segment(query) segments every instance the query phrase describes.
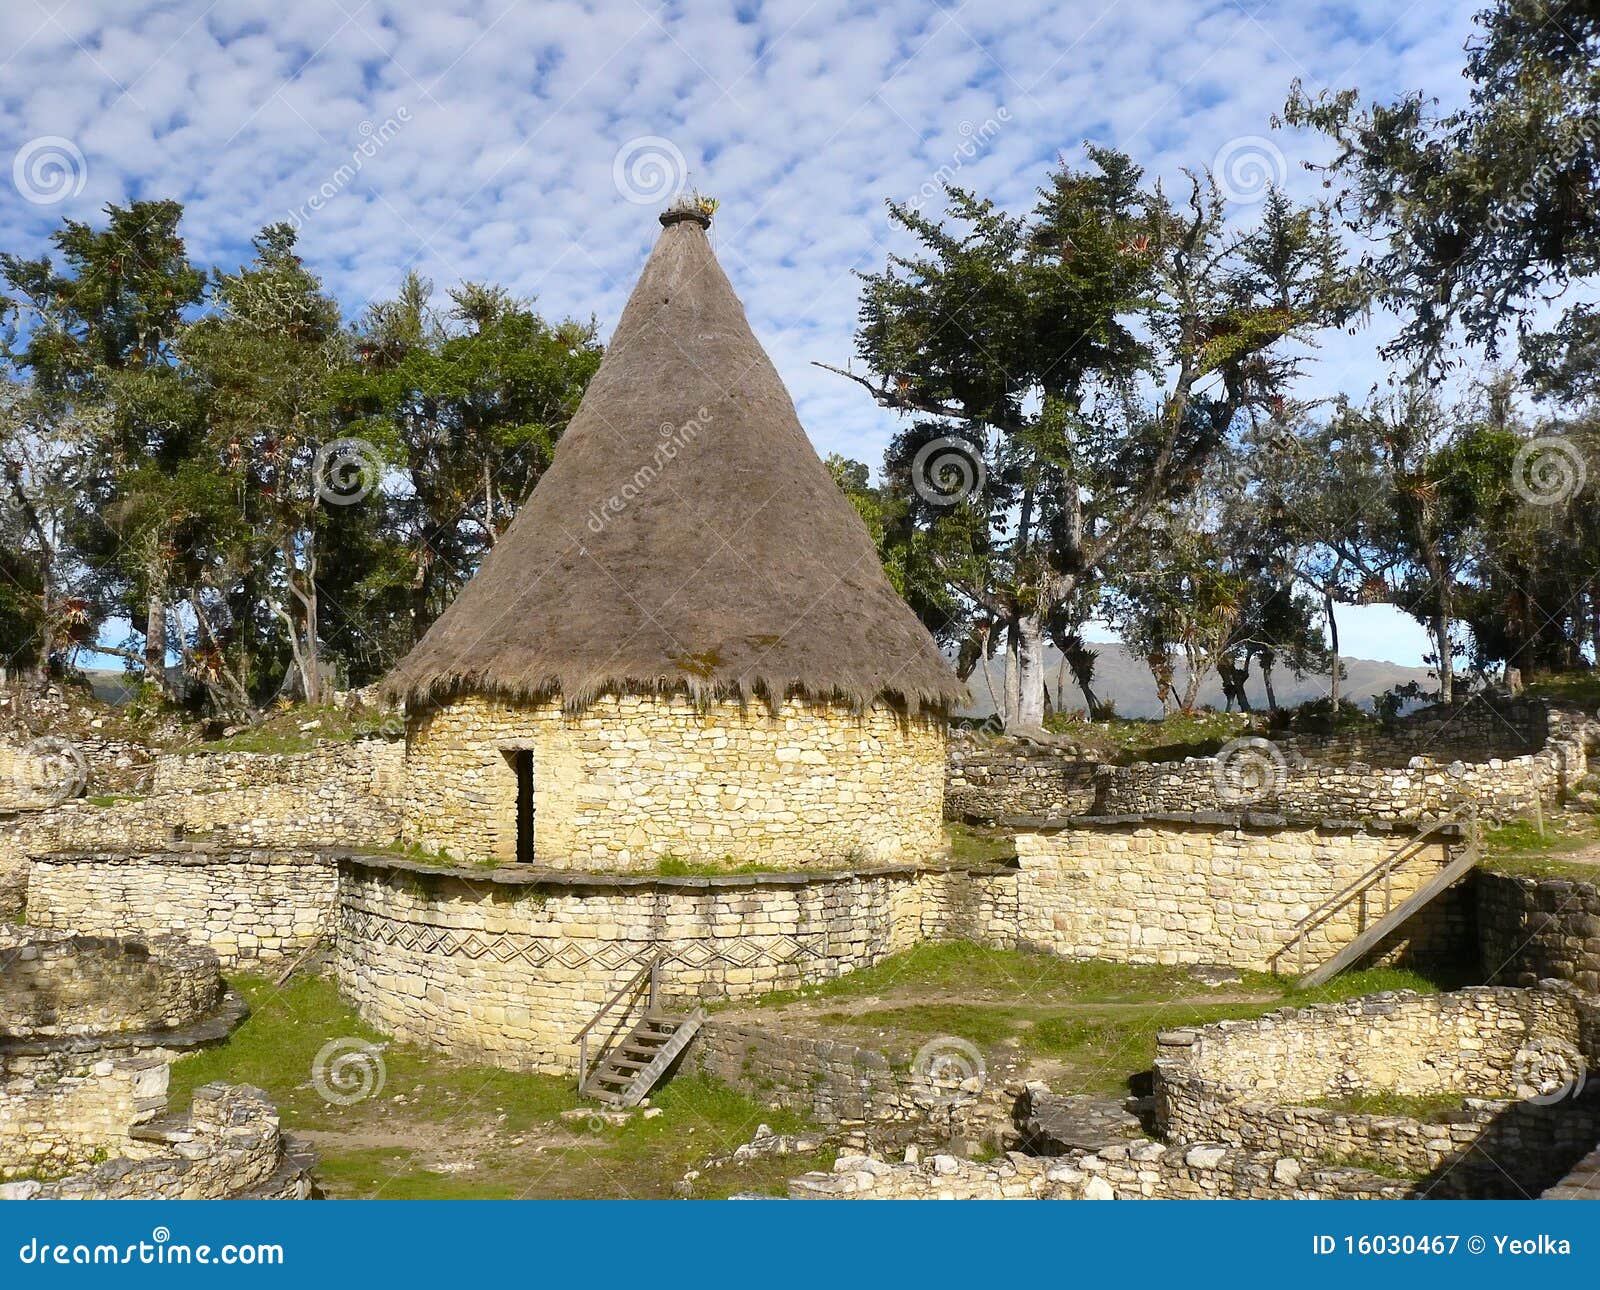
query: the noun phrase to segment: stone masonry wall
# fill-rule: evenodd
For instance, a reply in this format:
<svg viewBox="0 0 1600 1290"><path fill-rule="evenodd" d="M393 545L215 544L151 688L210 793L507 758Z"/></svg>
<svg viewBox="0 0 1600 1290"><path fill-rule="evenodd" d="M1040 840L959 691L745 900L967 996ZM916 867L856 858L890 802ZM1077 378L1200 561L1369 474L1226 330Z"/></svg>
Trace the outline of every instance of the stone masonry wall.
<svg viewBox="0 0 1600 1290"><path fill-rule="evenodd" d="M540 867L617 871L650 869L664 856L692 861L800 868L928 858L942 851L941 807L944 767L944 721L930 717L908 718L878 704L861 714L790 700L773 716L763 706L720 702L702 710L684 698L608 694L578 714L564 713L559 703L515 704L470 697L412 715L407 730L405 840L468 861L516 859L516 776L508 752L531 749L534 763L534 844Z"/></svg>
<svg viewBox="0 0 1600 1290"><path fill-rule="evenodd" d="M185 1028L214 1011L221 1001L222 987L216 955L177 936L166 935L138 941L0 927L0 1039L46 1038Z"/></svg>
<svg viewBox="0 0 1600 1290"><path fill-rule="evenodd" d="M1217 819L1087 819L1021 832L1016 839L1020 867L1016 881L1019 943L1068 957L1165 964L1216 963L1245 969L1297 971L1298 952L1285 952L1301 920L1388 857L1404 856L1393 872L1389 899L1396 906L1448 863L1456 838L1452 830L1419 835L1331 827L1253 826ZM1407 924L1386 952L1420 959L1449 958L1467 945L1460 903L1446 895ZM1384 913L1380 887L1368 897L1342 906L1306 938L1305 967L1325 960Z"/></svg>
<svg viewBox="0 0 1600 1290"><path fill-rule="evenodd" d="M514 1069L569 1073L578 1065L577 1035L611 995L659 953L661 990L671 999L737 999L831 979L927 940L948 938L952 873L913 867L867 869L826 874L769 874L698 878L594 877L527 870L443 871L382 857L342 856L337 964L340 988L368 1020L401 1038L470 1053ZM981 900L955 902L961 927L971 926ZM1006 890L1004 876L981 874L973 881ZM636 1013L614 1016L625 1029Z"/></svg>
<svg viewBox="0 0 1600 1290"><path fill-rule="evenodd" d="M1600 994L1600 885L1561 878L1533 878L1479 870L1476 879L1477 918L1480 931L1481 969L1485 979L1510 985L1527 986L1548 978L1565 980L1592 994Z"/></svg>
<svg viewBox="0 0 1600 1290"><path fill-rule="evenodd" d="M1399 741L1391 737L1381 749L1363 745L1353 752L1392 760L1408 749L1418 750L1399 766L1377 766L1362 760L1339 761L1341 744L1373 742L1369 736L1336 736L1331 742L1294 739L1241 741L1211 757L1100 768L1093 813L1109 814L1251 808L1301 820L1328 818L1404 823L1470 813L1492 820L1510 819L1542 805L1555 806L1587 772L1588 750L1600 740L1600 725L1575 715L1548 711L1541 705L1527 705L1551 736L1534 753L1479 761L1463 760L1448 740L1449 726ZM1483 743L1469 739L1465 754L1481 751Z"/></svg>
<svg viewBox="0 0 1600 1290"><path fill-rule="evenodd" d="M1011 816L1062 816L1089 813L1094 800L1096 762L1060 747L1001 738L979 738L963 732L951 732L947 752L944 811L946 819L988 822Z"/></svg>
<svg viewBox="0 0 1600 1290"><path fill-rule="evenodd" d="M333 860L311 849L285 850L177 845L149 852L59 852L35 857L30 863L28 914L33 925L110 936L172 931L211 948L226 965L299 954L332 925L338 875Z"/></svg>
<svg viewBox="0 0 1600 1290"><path fill-rule="evenodd" d="M0 1179L26 1174L59 1174L88 1164L108 1150L119 1150L127 1141L129 1128L152 1119L166 1109L169 1063L162 1053L56 1052L23 1056L0 1053Z"/></svg>
<svg viewBox="0 0 1600 1290"><path fill-rule="evenodd" d="M1442 995L1385 994L1160 1035L1156 1072L1157 1116L1164 1136L1176 1142L1203 1141L1327 1160L1378 1159L1419 1179L1419 1192L1436 1197L1537 1195L1591 1146L1600 1127L1600 1098L1534 1098L1544 1090L1522 1084L1551 1069L1575 1075L1593 1058L1592 1022L1579 1019L1594 1006L1569 991L1480 987ZM1464 1100L1462 1109L1427 1120L1312 1105L1361 1093L1456 1094Z"/></svg>
<svg viewBox="0 0 1600 1290"><path fill-rule="evenodd" d="M840 1156L831 1172L815 1172L790 1181L790 1199L1059 1199L1063 1200L1218 1199L1406 1199L1412 1186L1356 1168L1307 1165L1297 1159L1268 1153L1232 1150L1216 1145L1173 1147L1148 1140L1064 1159L1010 1153L996 1161L965 1160L939 1154L913 1163L892 1164L870 1156Z"/></svg>

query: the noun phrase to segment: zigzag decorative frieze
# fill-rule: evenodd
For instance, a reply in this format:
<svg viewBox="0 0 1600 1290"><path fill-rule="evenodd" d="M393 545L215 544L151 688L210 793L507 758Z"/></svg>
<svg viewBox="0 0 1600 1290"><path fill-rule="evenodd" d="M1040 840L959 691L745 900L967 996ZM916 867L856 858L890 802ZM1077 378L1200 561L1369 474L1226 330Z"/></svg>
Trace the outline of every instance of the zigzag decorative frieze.
<svg viewBox="0 0 1600 1290"><path fill-rule="evenodd" d="M340 914L340 936L398 948L412 953L507 963L519 959L537 968L553 961L569 971L595 964L610 970L635 967L660 953L665 963L700 969L719 964L739 968L801 962L826 958L825 936L783 934L710 940L621 941L577 940L562 937L542 938L520 933L465 932L400 921L348 908Z"/></svg>

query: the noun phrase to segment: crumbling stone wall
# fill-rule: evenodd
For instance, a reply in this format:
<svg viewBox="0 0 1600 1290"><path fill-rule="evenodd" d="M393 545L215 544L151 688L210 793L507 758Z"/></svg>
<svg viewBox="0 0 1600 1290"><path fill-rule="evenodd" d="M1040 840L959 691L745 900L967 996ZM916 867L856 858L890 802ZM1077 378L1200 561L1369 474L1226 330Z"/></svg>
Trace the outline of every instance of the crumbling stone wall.
<svg viewBox="0 0 1600 1290"><path fill-rule="evenodd" d="M1472 725L1498 721L1500 709L1482 703L1464 705L1465 742L1458 748L1451 743L1457 726L1441 716L1401 736L1340 735L1328 740L1294 737L1174 763L1144 763L1099 769L1093 811L1096 815L1247 808L1302 820L1328 818L1383 822L1412 822L1469 813L1497 821L1512 818L1544 805L1555 806L1587 774L1588 750L1600 742L1600 725L1579 714L1556 712L1534 702L1511 709L1520 716L1503 741L1518 747L1538 731L1549 735L1534 752L1470 760L1494 741L1471 733ZM1238 782L1229 779L1229 767L1248 763L1254 779ZM1365 756L1396 764L1371 765Z"/></svg>
<svg viewBox="0 0 1600 1290"><path fill-rule="evenodd" d="M1406 1199L1411 1185L1356 1168L1309 1165L1292 1157L1228 1149L1214 1144L1174 1147L1157 1142L1141 1142L1065 1159L1009 1153L1001 1160L984 1162L939 1155L915 1162L892 1164L867 1155L840 1156L831 1172L815 1172L790 1181L791 1199L1094 1199Z"/></svg>
<svg viewBox="0 0 1600 1290"><path fill-rule="evenodd" d="M76 1052L64 1048L51 1052L28 1054L0 1054L0 1179L26 1174L58 1174L87 1165L110 1150L119 1150L126 1144L130 1128L153 1119L166 1109L169 1064L164 1054L147 1052Z"/></svg>
<svg viewBox="0 0 1600 1290"><path fill-rule="evenodd" d="M1094 804L1096 759L1069 746L1049 745L998 737L978 737L966 732L952 732L947 747L944 808L945 819L987 823L1013 816L1064 816L1088 813Z"/></svg>
<svg viewBox="0 0 1600 1290"><path fill-rule="evenodd" d="M392 842L398 833L397 785L402 754L398 742L366 740L290 755L244 754L192 755L164 760L156 782L169 786L161 791L100 806L84 801L67 802L53 809L19 817L0 830L0 855L12 861L50 851L147 847L172 833L207 836L244 846L380 845Z"/></svg>
<svg viewBox="0 0 1600 1290"><path fill-rule="evenodd" d="M1561 878L1535 878L1479 870L1475 884L1483 978L1509 985L1528 986L1548 978L1565 980L1592 994L1600 994L1600 885Z"/></svg>
<svg viewBox="0 0 1600 1290"><path fill-rule="evenodd" d="M1390 908L1400 903L1450 862L1460 831L1370 831L1328 823L1310 827L1252 823L1241 817L1176 816L1088 818L1018 833L1018 943L1069 957L1160 964L1213 963L1248 969L1294 972L1302 965L1298 948L1289 948L1301 920L1390 857L1403 856L1390 881ZM1447 894L1414 917L1381 951L1379 956L1436 961L1458 955L1467 947L1463 907ZM1338 908L1307 935L1303 966L1309 968L1329 957L1384 914L1382 886Z"/></svg>
<svg viewBox="0 0 1600 1290"><path fill-rule="evenodd" d="M0 927L0 1039L46 1038L185 1028L214 1011L222 1000L222 987L216 955L177 936L158 936L142 941Z"/></svg>
<svg viewBox="0 0 1600 1290"><path fill-rule="evenodd" d="M1535 1195L1592 1145L1600 1126L1600 1098L1576 1096L1580 1073L1594 1058L1593 1001L1567 991L1479 987L1441 995L1390 993L1160 1035L1156 1069L1157 1117L1164 1137L1176 1142L1202 1141L1326 1160L1377 1159L1417 1177L1419 1192L1437 1197ZM1308 1104L1363 1093L1458 1094L1464 1107L1429 1121L1391 1114L1367 1114ZM1571 1075L1574 1095L1558 1099L1526 1082L1558 1069Z"/></svg>
<svg viewBox="0 0 1600 1290"><path fill-rule="evenodd" d="M28 910L33 925L116 936L171 930L210 948L227 965L299 954L331 928L338 878L332 858L315 850L175 844L153 851L66 851L35 856L29 863Z"/></svg>
<svg viewBox="0 0 1600 1290"><path fill-rule="evenodd" d="M261 1089L213 1084L196 1089L190 1111L161 1130L124 1140L126 1154L56 1180L31 1179L0 1184L0 1199L306 1199L312 1194L311 1171L315 1157L301 1145L281 1134L277 1112Z"/></svg>
<svg viewBox="0 0 1600 1290"><path fill-rule="evenodd" d="M945 722L930 716L910 717L879 704L863 712L790 700L774 715L761 705L718 702L700 708L684 697L606 694L580 713L564 713L559 702L519 704L469 697L410 714L407 732L405 841L467 861L516 860L516 775L510 755L524 749L533 756L535 849L540 867L617 871L649 870L666 855L696 862L808 868L930 858L944 849L941 821Z"/></svg>

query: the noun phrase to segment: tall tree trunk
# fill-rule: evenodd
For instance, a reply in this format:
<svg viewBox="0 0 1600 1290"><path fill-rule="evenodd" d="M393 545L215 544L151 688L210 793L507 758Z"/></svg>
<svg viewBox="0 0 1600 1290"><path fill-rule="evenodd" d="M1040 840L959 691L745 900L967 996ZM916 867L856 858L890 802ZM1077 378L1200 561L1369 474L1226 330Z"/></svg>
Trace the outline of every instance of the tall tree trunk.
<svg viewBox="0 0 1600 1290"><path fill-rule="evenodd" d="M1007 729L1036 730L1043 727L1045 712L1045 691L1047 680L1045 657L1046 630L1043 620L1035 614L1017 614L1008 625L1007 646Z"/></svg>
<svg viewBox="0 0 1600 1290"><path fill-rule="evenodd" d="M1337 711L1341 696L1341 663L1339 634L1334 602L1331 592L1324 591L1324 609L1328 625L1331 662L1330 687L1330 698L1333 708Z"/></svg>
<svg viewBox="0 0 1600 1290"><path fill-rule="evenodd" d="M147 608L146 625L143 655L146 681L157 686L162 695L168 694L166 663L167 652L166 609L163 594L152 589Z"/></svg>
<svg viewBox="0 0 1600 1290"><path fill-rule="evenodd" d="M1435 611L1430 620L1430 634L1434 640L1440 689L1440 701L1447 704L1454 701L1453 666L1449 635L1450 619L1444 611Z"/></svg>
<svg viewBox="0 0 1600 1290"><path fill-rule="evenodd" d="M1275 664L1275 656L1270 650L1264 652L1261 656L1261 669L1265 696L1269 712L1278 712L1278 704L1275 694L1273 679L1273 671Z"/></svg>

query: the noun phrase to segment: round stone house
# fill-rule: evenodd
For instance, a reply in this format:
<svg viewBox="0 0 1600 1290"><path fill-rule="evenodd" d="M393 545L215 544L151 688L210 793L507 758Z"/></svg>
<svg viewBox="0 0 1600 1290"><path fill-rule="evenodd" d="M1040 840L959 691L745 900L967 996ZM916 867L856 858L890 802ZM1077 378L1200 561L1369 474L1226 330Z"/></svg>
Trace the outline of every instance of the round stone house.
<svg viewBox="0 0 1600 1290"><path fill-rule="evenodd" d="M708 215L692 205L672 209L598 370L547 471L478 572L384 685L408 707L403 839L464 861L532 862L547 868L654 871L662 861L784 869L927 857L940 849L946 715L966 694L929 634L886 579L866 527L810 444L790 399L710 247Z"/></svg>

